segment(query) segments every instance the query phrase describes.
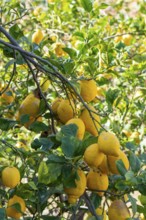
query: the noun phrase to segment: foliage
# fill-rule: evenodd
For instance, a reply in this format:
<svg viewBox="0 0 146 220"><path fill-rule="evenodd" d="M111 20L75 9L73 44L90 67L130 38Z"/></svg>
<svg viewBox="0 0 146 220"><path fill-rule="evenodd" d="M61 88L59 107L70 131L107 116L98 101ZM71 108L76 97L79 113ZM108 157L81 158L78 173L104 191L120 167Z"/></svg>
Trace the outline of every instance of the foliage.
<svg viewBox="0 0 146 220"><path fill-rule="evenodd" d="M139 219L142 214L146 219L146 205L145 201L146 191L146 172L145 168L146 162L146 106L146 63L145 16L146 8L144 0L126 1L116 1L78 0L55 0L29 1L3 0L1 4L0 31L0 124L0 174L6 166L15 166L19 169L21 176L21 183L11 190L1 185L0 192L1 200L0 219L7 219L5 210L9 199L14 195L20 196L25 200L27 211L22 218L27 220L38 219L50 220L81 219L89 211L99 220L95 209L103 204L103 209L108 210L108 206L114 198L122 199L130 209L132 219ZM76 170L80 168L87 174L90 168L85 162L83 156L86 149L89 145L96 143L98 138L86 131L82 141L77 138L77 126L72 124L64 125L53 112L51 106L53 101L58 97L70 100L70 106L73 101L74 116L80 117L82 111L85 107L92 116L91 111L80 94L80 81L94 79L97 85L97 97L89 103L95 108L97 114L100 118L100 127L97 132L112 131L118 137L121 149L126 153L131 167L127 171L121 159L115 163L119 172L118 176L109 174L109 185L108 190L104 191L104 196L100 197L96 192L88 189L79 199L75 205L68 204L67 196L64 192L64 187L75 187L75 180L79 179ZM28 94L35 92L37 98L41 99L38 115L29 123L32 118L26 113L17 121L17 114L21 104ZM32 36L39 28L43 32L44 38L37 44L32 41ZM3 95L9 86L14 93L15 97L13 102L7 103L8 98L5 99ZM42 91L42 81L50 80L49 88ZM12 96L12 92L7 92L7 97ZM123 37L130 35L128 40ZM96 120L92 117L95 125ZM124 200L126 194L128 198Z"/></svg>

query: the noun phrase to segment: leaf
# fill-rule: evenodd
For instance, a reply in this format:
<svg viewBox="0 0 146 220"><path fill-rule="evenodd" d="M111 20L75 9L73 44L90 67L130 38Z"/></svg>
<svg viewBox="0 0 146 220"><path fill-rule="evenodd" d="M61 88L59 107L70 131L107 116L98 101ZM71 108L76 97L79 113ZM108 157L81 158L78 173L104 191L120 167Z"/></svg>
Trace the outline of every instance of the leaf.
<svg viewBox="0 0 146 220"><path fill-rule="evenodd" d="M65 125L61 127L61 132L62 132L64 136L74 136L75 137L77 133L78 128L77 125L73 124L68 124L70 125Z"/></svg>
<svg viewBox="0 0 146 220"><path fill-rule="evenodd" d="M75 170L73 170L72 166L68 165L68 167L66 164L64 167L63 165L62 173L63 183L64 187L69 188L74 187L76 186L75 179L77 179L78 175L77 177L77 171Z"/></svg>
<svg viewBox="0 0 146 220"><path fill-rule="evenodd" d="M128 171L125 175L125 177L127 181L131 180L134 176L134 172L130 171Z"/></svg>
<svg viewBox="0 0 146 220"><path fill-rule="evenodd" d="M96 210L97 207L98 208L101 203L101 196L100 196L96 193L92 192L94 193L92 193L90 198Z"/></svg>
<svg viewBox="0 0 146 220"><path fill-rule="evenodd" d="M25 124L25 123L29 122L30 118L30 115L26 114L22 115L20 117L20 122L21 124Z"/></svg>
<svg viewBox="0 0 146 220"><path fill-rule="evenodd" d="M60 217L56 217L45 215L43 215L42 214L41 219L46 220L62 220L62 218Z"/></svg>
<svg viewBox="0 0 146 220"><path fill-rule="evenodd" d="M9 67L15 63L17 61L15 59L11 59L5 66L5 72L7 72Z"/></svg>
<svg viewBox="0 0 146 220"><path fill-rule="evenodd" d="M81 3L82 7L86 10L84 11L91 12L92 8L92 1L90 0L81 0Z"/></svg>
<svg viewBox="0 0 146 220"><path fill-rule="evenodd" d="M51 163L65 163L66 161L66 160L63 156L59 156L54 154L50 154L47 158L48 158L48 162Z"/></svg>
<svg viewBox="0 0 146 220"><path fill-rule="evenodd" d="M5 220L7 219L6 216L5 208L0 208L0 219Z"/></svg>
<svg viewBox="0 0 146 220"><path fill-rule="evenodd" d="M0 130L7 131L14 127L15 123L16 125L17 123L18 122L10 119L3 118L0 118Z"/></svg>
<svg viewBox="0 0 146 220"><path fill-rule="evenodd" d="M78 150L80 145L80 141L75 137L72 136L68 137L64 137L62 140L62 142L61 147L63 152L66 157L75 157L73 156L77 155Z"/></svg>
<svg viewBox="0 0 146 220"><path fill-rule="evenodd" d="M64 51L69 54L70 58L74 59L75 57L76 59L77 54L76 50L72 48L64 47L66 48L63 48Z"/></svg>
<svg viewBox="0 0 146 220"><path fill-rule="evenodd" d="M34 149L42 148L44 151L44 149L48 151L54 144L49 138L39 138L41 139L36 139L31 143L31 147Z"/></svg>
<svg viewBox="0 0 146 220"><path fill-rule="evenodd" d="M66 74L70 75L71 74L73 70L75 65L74 61L70 60L65 60L65 62L63 62L63 67L65 71Z"/></svg>
<svg viewBox="0 0 146 220"><path fill-rule="evenodd" d="M42 131L48 131L48 126L42 122L36 121L34 122L29 126L30 130L34 131L34 132L38 133Z"/></svg>
<svg viewBox="0 0 146 220"><path fill-rule="evenodd" d="M129 194L128 196L129 200L131 202L132 208L132 212L134 216L137 211L137 203L136 205L137 202L138 201Z"/></svg>
<svg viewBox="0 0 146 220"><path fill-rule="evenodd" d="M14 25L10 27L9 32L12 37L17 40L23 36L23 33L22 28L19 27L18 24L14 24Z"/></svg>
<svg viewBox="0 0 146 220"><path fill-rule="evenodd" d="M130 165L133 172L138 172L140 169L141 164L139 158L132 152L130 152L129 159Z"/></svg>
<svg viewBox="0 0 146 220"><path fill-rule="evenodd" d="M112 105L115 99L118 97L119 91L118 89L112 89L110 88L106 93L106 100L108 103Z"/></svg>
<svg viewBox="0 0 146 220"><path fill-rule="evenodd" d="M122 160L120 159L121 160L117 160L116 163L117 168L119 172L122 176L125 176L126 172L127 174L127 169L126 169L124 164Z"/></svg>
<svg viewBox="0 0 146 220"><path fill-rule="evenodd" d="M46 164L46 162L42 161L40 164L38 171L38 181L41 183L48 184L54 182L59 177L61 173L62 167L61 165L56 163L55 166L53 162L53 164Z"/></svg>

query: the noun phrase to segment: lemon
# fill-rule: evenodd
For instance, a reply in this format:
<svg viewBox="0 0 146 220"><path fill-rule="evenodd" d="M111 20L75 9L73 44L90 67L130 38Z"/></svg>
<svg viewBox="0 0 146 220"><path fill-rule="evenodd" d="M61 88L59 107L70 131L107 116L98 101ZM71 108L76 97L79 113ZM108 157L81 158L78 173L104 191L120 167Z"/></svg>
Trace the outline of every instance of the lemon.
<svg viewBox="0 0 146 220"><path fill-rule="evenodd" d="M60 104L63 99L62 98L58 98L58 96L53 102L51 108L52 106L52 110L54 114L57 114L57 110Z"/></svg>
<svg viewBox="0 0 146 220"><path fill-rule="evenodd" d="M99 144L93 144L89 146L88 146L85 151L84 154L84 161L92 168L97 168L102 162L104 158L104 154L101 152L100 151L98 145Z"/></svg>
<svg viewBox="0 0 146 220"><path fill-rule="evenodd" d="M41 30L37 30L32 36L32 42L38 44L41 42L44 37L44 35L42 31Z"/></svg>
<svg viewBox="0 0 146 220"><path fill-rule="evenodd" d="M37 117L37 116L39 112L40 102L40 98L36 97L35 94L32 93L28 95L22 102L20 106L18 115L17 116L20 121L20 117L23 115L27 114L33 118Z"/></svg>
<svg viewBox="0 0 146 220"><path fill-rule="evenodd" d="M107 174L108 176L109 172L109 169L108 164L107 157L108 156L104 155L104 158L101 163L98 167L101 172Z"/></svg>
<svg viewBox="0 0 146 220"><path fill-rule="evenodd" d="M106 191L108 189L109 183L108 177L107 174L104 174L98 171L99 172L92 171L92 170L88 173L87 178L87 187L91 190L96 190L98 191L99 189L99 192L96 193L100 196L103 196L104 194L105 193L101 191Z"/></svg>
<svg viewBox="0 0 146 220"><path fill-rule="evenodd" d="M91 112L91 116L88 110L86 109L84 109L81 114L80 117L83 121L85 125L85 130L92 134L92 135L97 136L98 134L98 130L100 127L100 118L98 114ZM95 108L92 106L88 106L90 110L94 111L95 112L96 112Z"/></svg>
<svg viewBox="0 0 146 220"><path fill-rule="evenodd" d="M15 167L7 167L3 169L2 172L2 181L3 185L10 188L14 188L16 186L20 183L20 174L19 170Z"/></svg>
<svg viewBox="0 0 146 220"><path fill-rule="evenodd" d="M116 161L120 160L120 159L122 160L124 164L126 169L128 170L129 168L129 161L125 153L121 150L119 152L119 156L117 157L113 156L109 156L107 157L108 159L108 164L110 172L114 174L119 174L119 172L116 166Z"/></svg>
<svg viewBox="0 0 146 220"><path fill-rule="evenodd" d="M66 123L66 122L74 117L74 103L72 101L66 100L62 100L59 105L57 109L57 115L60 120L62 123Z"/></svg>
<svg viewBox="0 0 146 220"><path fill-rule="evenodd" d="M68 120L66 124L68 125L69 124L73 124L77 125L78 129L77 131L77 135L78 139L82 140L84 136L85 130L85 126L83 121L79 118L73 118L69 120L69 122Z"/></svg>
<svg viewBox="0 0 146 220"><path fill-rule="evenodd" d="M108 214L109 220L127 220L125 219L130 218L130 214L128 209L126 205L123 201L119 199L120 200L114 200L111 204L108 210Z"/></svg>
<svg viewBox="0 0 146 220"><path fill-rule="evenodd" d="M56 42L54 45L56 55L59 57L64 56L66 55L65 51L62 49L66 47L65 46L64 44L60 42Z"/></svg>
<svg viewBox="0 0 146 220"><path fill-rule="evenodd" d="M99 136L98 139L98 143L100 151L107 155L116 156L118 156L119 155L120 145L118 138L115 136L116 135L110 132L102 131Z"/></svg>
<svg viewBox="0 0 146 220"><path fill-rule="evenodd" d="M84 100L84 101L89 102L91 101L96 97L97 93L97 89L96 82L93 80L82 80L80 83L81 87L80 87L81 89L80 94Z"/></svg>
<svg viewBox="0 0 146 220"><path fill-rule="evenodd" d="M86 186L86 177L84 173L80 168L79 170L78 168L77 173L79 177L80 178L75 180L76 186L77 187L65 188L64 189L65 192L68 196L68 202L72 204L76 203L77 199L84 193Z"/></svg>
<svg viewBox="0 0 146 220"><path fill-rule="evenodd" d="M132 35L128 34L126 34L122 36L122 42L127 46L131 45L132 37Z"/></svg>
<svg viewBox="0 0 146 220"><path fill-rule="evenodd" d="M8 217L11 217L15 219L20 219L22 215L22 213L24 213L26 209L25 201L20 197L19 197L15 195L13 197L9 199L8 204L6 209L6 213ZM13 205L15 204L19 204L20 206L21 212L19 212Z"/></svg>
<svg viewBox="0 0 146 220"><path fill-rule="evenodd" d="M15 94L12 89L9 88L1 95L1 99L2 103L7 104L12 104L10 103L14 102L15 98Z"/></svg>

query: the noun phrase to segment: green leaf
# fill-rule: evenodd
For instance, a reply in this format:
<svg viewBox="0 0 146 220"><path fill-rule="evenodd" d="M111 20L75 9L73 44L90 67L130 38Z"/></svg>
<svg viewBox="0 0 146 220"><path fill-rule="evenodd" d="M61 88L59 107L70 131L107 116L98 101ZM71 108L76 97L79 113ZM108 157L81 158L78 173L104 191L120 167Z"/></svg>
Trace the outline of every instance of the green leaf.
<svg viewBox="0 0 146 220"><path fill-rule="evenodd" d="M14 24L14 25L10 27L9 32L12 37L17 40L23 36L22 28L19 27L18 24Z"/></svg>
<svg viewBox="0 0 146 220"><path fill-rule="evenodd" d="M77 54L76 50L72 48L64 47L66 48L63 48L64 51L69 54L70 58L74 59L75 57L76 59Z"/></svg>
<svg viewBox="0 0 146 220"><path fill-rule="evenodd" d="M122 176L125 176L126 172L127 174L127 169L126 169L124 164L122 160L120 159L121 160L117 160L116 163L117 168L119 172Z"/></svg>
<svg viewBox="0 0 146 220"><path fill-rule="evenodd" d="M5 66L5 72L7 72L9 67L15 63L17 61L15 59L11 59Z"/></svg>
<svg viewBox="0 0 146 220"><path fill-rule="evenodd" d="M119 91L118 89L112 89L110 88L106 93L106 100L108 103L112 105L115 99L118 97Z"/></svg>
<svg viewBox="0 0 146 220"><path fill-rule="evenodd" d="M43 215L42 214L41 219L46 220L62 220L62 218L60 217L56 217L45 215Z"/></svg>
<svg viewBox="0 0 146 220"><path fill-rule="evenodd" d="M72 157L76 156L79 149L80 143L80 141L75 137L71 136L69 137L64 137L62 140L62 142L61 147L63 152L66 157Z"/></svg>
<svg viewBox="0 0 146 220"><path fill-rule="evenodd" d="M6 216L5 208L0 208L0 219L5 220L7 219Z"/></svg>
<svg viewBox="0 0 146 220"><path fill-rule="evenodd" d="M81 0L81 3L82 7L86 10L84 11L90 12L91 12L91 11L93 7L92 8L93 4L92 6L92 1L90 0Z"/></svg>
<svg viewBox="0 0 146 220"><path fill-rule="evenodd" d="M25 124L25 123L29 122L30 118L30 115L26 114L22 115L20 117L20 122L21 124Z"/></svg>
<svg viewBox="0 0 146 220"><path fill-rule="evenodd" d="M54 154L50 154L47 158L48 158L48 162L51 163L65 163L66 161L66 160L63 156L59 156Z"/></svg>
<svg viewBox="0 0 146 220"><path fill-rule="evenodd" d="M132 212L134 216L137 211L137 200L134 198L129 194L128 196L129 200L131 202L132 208Z"/></svg>
<svg viewBox="0 0 146 220"><path fill-rule="evenodd" d="M130 165L133 172L138 172L140 169L141 164L139 158L132 152L130 152L129 159Z"/></svg>
<svg viewBox="0 0 146 220"><path fill-rule="evenodd" d="M90 198L96 210L96 208L98 208L101 203L101 199L102 201L101 197L102 196L100 196L96 193L92 192L94 193L92 193Z"/></svg>
<svg viewBox="0 0 146 220"><path fill-rule="evenodd" d="M41 183L48 184L54 182L59 177L61 173L62 167L61 165L56 163L55 166L53 162L53 164L46 164L46 162L42 161L40 164L38 171L38 181Z"/></svg>
<svg viewBox="0 0 146 220"><path fill-rule="evenodd" d="M30 130L34 131L34 132L38 133L42 131L48 131L48 126L42 122L36 121L34 122L29 126Z"/></svg>
<svg viewBox="0 0 146 220"><path fill-rule="evenodd" d="M73 170L72 166L66 165L64 167L63 165L62 173L63 183L64 187L65 187L69 188L77 186L76 185L75 180L78 179L77 171L75 169Z"/></svg>
<svg viewBox="0 0 146 220"><path fill-rule="evenodd" d="M134 176L134 172L130 171L128 171L125 175L126 180L128 181L132 180L132 179Z"/></svg>
<svg viewBox="0 0 146 220"><path fill-rule="evenodd" d="M48 150L52 147L54 143L48 138L38 138L40 139L36 139L31 143L31 147L34 149L37 149L42 147L42 149Z"/></svg>
<svg viewBox="0 0 146 220"><path fill-rule="evenodd" d="M64 136L71 136L75 137L77 133L78 128L77 125L73 124L68 124L70 125L65 125L61 127L61 131Z"/></svg>
<svg viewBox="0 0 146 220"><path fill-rule="evenodd" d="M17 125L17 121L16 121L9 119L4 118L0 118L0 130L7 131L14 127L15 125L16 123Z"/></svg>

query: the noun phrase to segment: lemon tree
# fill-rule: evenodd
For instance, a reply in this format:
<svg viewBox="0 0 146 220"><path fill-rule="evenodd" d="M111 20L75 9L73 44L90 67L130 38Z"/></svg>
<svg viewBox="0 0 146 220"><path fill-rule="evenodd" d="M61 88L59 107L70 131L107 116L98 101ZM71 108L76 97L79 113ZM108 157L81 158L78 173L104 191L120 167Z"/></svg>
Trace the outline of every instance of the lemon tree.
<svg viewBox="0 0 146 220"><path fill-rule="evenodd" d="M86 219L91 220L95 219L100 220L141 220L146 219L146 135L146 52L146 42L145 38L146 32L146 5L144 0L115 1L107 0L66 0L16 1L2 0L0 11L0 137L0 197L0 218L4 220L11 219L40 220L78 220Z"/></svg>

